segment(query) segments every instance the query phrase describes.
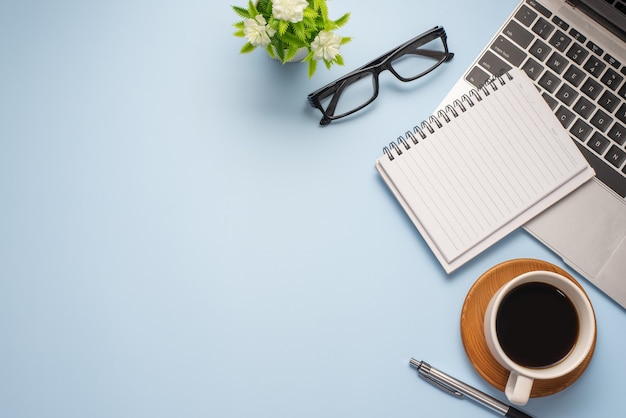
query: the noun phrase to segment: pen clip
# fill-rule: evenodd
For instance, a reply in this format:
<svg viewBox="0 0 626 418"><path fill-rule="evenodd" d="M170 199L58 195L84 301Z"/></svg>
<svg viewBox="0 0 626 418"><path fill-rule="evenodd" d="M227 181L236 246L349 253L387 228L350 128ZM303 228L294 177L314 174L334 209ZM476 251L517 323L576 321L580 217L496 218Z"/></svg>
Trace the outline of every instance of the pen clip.
<svg viewBox="0 0 626 418"><path fill-rule="evenodd" d="M427 374L423 373L418 373L419 376L423 378L428 382L447 393L460 399L464 397L462 393L438 380Z"/></svg>

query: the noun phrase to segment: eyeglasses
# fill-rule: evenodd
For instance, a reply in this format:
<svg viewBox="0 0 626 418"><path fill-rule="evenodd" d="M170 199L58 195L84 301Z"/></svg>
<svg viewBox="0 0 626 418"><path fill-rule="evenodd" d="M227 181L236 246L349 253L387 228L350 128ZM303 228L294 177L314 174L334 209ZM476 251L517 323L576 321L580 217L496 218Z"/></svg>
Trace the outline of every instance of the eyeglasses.
<svg viewBox="0 0 626 418"><path fill-rule="evenodd" d="M441 64L450 60L454 54L448 51L447 38L444 27L435 27L386 53L367 64L308 95L307 99L310 105L320 110L323 115L319 125L327 125L333 121L350 115L364 108L376 99L379 89L379 74L388 69L400 81L407 82L412 81L429 73Z"/></svg>

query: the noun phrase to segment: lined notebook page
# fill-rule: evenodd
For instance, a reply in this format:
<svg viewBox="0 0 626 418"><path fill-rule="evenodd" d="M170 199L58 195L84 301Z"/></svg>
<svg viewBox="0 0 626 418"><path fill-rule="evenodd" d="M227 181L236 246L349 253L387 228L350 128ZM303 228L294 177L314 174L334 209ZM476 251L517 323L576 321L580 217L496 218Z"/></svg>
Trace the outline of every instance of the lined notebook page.
<svg viewBox="0 0 626 418"><path fill-rule="evenodd" d="M407 140L411 148L407 150L402 143L397 146L403 153L392 152L393 160L386 154L377 161L376 167L448 272L453 270L570 192L593 176L593 171L532 84L523 73L513 70L511 81L505 77L503 86L496 80L497 91L488 87L490 95L480 94L484 98L479 101L472 95L473 107L466 105L466 112L459 111L456 118L448 111L449 123L439 117L442 127L433 124L434 134L424 130L428 137L415 144Z"/></svg>

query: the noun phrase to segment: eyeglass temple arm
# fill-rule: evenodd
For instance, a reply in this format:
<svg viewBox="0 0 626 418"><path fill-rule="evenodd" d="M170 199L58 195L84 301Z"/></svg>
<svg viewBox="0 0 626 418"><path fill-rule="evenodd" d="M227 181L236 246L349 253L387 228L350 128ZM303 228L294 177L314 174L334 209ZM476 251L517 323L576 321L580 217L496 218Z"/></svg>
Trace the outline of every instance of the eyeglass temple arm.
<svg viewBox="0 0 626 418"><path fill-rule="evenodd" d="M357 76L356 79L349 79L351 83L348 83L348 79L343 80L334 92L331 100L326 110L326 114L333 116L340 97L344 88L346 84L350 84L353 82L368 76L368 73L364 73Z"/></svg>
<svg viewBox="0 0 626 418"><path fill-rule="evenodd" d="M443 57L445 57L445 61L449 61L454 55L454 53L450 52L439 51L433 50L424 50L418 49L412 52L411 53L411 54L424 56L431 58L437 59L438 60L442 58Z"/></svg>

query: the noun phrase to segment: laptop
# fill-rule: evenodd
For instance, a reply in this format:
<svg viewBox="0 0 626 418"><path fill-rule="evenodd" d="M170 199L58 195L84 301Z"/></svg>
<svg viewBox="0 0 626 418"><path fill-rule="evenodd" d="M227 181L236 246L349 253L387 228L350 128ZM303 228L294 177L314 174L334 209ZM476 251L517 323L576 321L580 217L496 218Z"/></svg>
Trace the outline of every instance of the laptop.
<svg viewBox="0 0 626 418"><path fill-rule="evenodd" d="M527 231L560 256L569 265L623 307L626 307L626 0L522 0L517 7L443 101L445 103L472 87L481 88L485 83L515 67L522 69L533 81L550 107L596 172L595 178L523 226Z"/></svg>

